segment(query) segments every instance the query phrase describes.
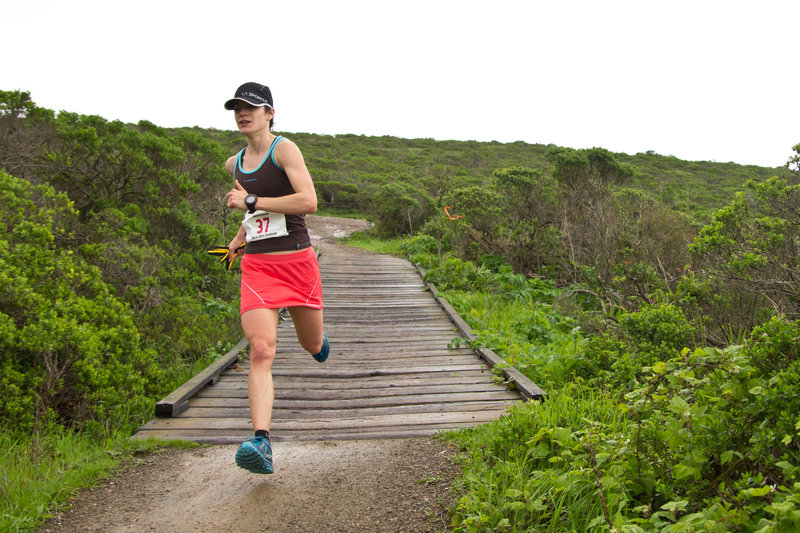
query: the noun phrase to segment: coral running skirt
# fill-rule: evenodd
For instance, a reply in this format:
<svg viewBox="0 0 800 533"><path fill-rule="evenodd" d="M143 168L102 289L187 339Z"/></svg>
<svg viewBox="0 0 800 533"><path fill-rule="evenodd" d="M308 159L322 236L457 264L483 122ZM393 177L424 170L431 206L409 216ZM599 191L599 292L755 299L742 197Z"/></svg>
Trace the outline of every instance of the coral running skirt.
<svg viewBox="0 0 800 533"><path fill-rule="evenodd" d="M303 306L318 309L323 309L320 273L314 248L310 247L302 251L288 254L243 254L241 261L241 300L240 313L257 308L279 309L285 307Z"/></svg>

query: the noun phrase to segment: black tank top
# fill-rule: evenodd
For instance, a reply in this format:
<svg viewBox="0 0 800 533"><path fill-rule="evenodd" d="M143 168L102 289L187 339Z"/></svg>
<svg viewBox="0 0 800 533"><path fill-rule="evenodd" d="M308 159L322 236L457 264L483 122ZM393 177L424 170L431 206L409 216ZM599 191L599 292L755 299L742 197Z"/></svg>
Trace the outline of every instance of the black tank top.
<svg viewBox="0 0 800 533"><path fill-rule="evenodd" d="M251 172L247 172L242 169L242 161L245 149L238 153L233 174L234 180L239 182L246 191L261 197L280 197L295 193L290 181L284 170L275 163L273 152L277 144L285 138L279 135L273 142L267 154L259 167ZM263 253L280 251L299 250L310 247L311 243L306 224L304 215L292 215L286 214L286 228L289 234L285 236L260 240L245 244L245 253Z"/></svg>

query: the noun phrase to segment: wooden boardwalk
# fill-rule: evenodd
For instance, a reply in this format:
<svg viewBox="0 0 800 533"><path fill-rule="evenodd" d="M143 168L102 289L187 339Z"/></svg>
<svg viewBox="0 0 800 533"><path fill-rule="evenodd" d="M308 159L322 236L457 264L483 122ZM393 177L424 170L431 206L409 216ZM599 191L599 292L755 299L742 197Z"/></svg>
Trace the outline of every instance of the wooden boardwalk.
<svg viewBox="0 0 800 533"><path fill-rule="evenodd" d="M325 329L331 341L330 359L321 365L299 347L290 321L281 322L278 332L278 350L273 369L275 400L271 435L274 440L302 440L392 438L430 435L444 429L471 426L497 419L508 406L525 398L495 381L488 368L470 348L448 349L448 344L460 334L433 296L427 292L416 269L407 261L332 244L323 244L320 261L325 305ZM152 437L214 443L234 443L252 435L247 396L247 357L222 372L216 384L204 386L189 400L187 409L170 418L155 418L143 426L135 438Z"/></svg>

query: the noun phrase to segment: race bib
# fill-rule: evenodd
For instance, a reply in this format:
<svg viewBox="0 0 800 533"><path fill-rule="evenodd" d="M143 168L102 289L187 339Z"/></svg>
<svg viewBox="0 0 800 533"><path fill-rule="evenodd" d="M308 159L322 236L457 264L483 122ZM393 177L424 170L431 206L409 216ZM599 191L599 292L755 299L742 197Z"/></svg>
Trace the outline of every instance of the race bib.
<svg viewBox="0 0 800 533"><path fill-rule="evenodd" d="M281 213L272 213L258 210L251 213L246 211L242 224L246 232L246 240L248 243L260 240L285 236L289 235L288 234L285 215Z"/></svg>

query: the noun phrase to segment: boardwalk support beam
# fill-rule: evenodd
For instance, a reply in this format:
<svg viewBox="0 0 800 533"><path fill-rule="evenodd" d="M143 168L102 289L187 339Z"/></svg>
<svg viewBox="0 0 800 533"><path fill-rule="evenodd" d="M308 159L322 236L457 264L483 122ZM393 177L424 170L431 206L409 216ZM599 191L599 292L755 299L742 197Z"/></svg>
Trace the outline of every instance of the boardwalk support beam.
<svg viewBox="0 0 800 533"><path fill-rule="evenodd" d="M239 343L224 355L216 360L204 370L193 377L155 405L155 417L173 417L188 409L188 400L198 391L206 385L213 385L219 378L220 373L239 360L239 354L247 348L248 344L246 338L242 338Z"/></svg>

